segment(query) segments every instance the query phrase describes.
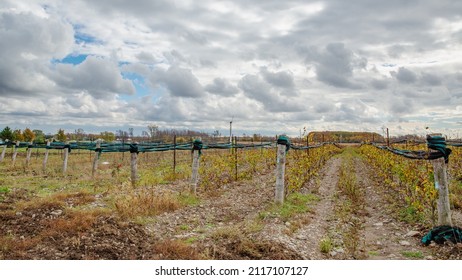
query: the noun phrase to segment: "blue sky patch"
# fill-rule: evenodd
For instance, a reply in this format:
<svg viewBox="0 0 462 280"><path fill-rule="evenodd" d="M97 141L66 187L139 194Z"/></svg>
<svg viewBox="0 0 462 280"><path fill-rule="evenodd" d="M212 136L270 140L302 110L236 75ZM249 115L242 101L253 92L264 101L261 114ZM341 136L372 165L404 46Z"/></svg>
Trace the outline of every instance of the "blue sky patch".
<svg viewBox="0 0 462 280"><path fill-rule="evenodd" d="M136 73L130 72L122 72L122 75L124 79L126 79L131 80L136 90L136 95L137 97L149 95L151 92L150 88L145 84L145 78L142 76ZM125 95L121 98L126 100L131 99L131 96L130 96Z"/></svg>
<svg viewBox="0 0 462 280"><path fill-rule="evenodd" d="M86 59L88 55L86 54L81 54L77 55L71 54L67 56L58 62L63 63L77 65L81 63Z"/></svg>

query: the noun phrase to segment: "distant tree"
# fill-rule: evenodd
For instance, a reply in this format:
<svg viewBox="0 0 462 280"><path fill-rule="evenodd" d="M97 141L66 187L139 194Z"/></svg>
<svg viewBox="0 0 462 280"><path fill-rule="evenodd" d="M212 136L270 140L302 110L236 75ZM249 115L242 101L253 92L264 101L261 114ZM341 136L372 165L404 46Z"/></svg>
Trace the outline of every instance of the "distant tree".
<svg viewBox="0 0 462 280"><path fill-rule="evenodd" d="M74 136L75 140L79 141L83 140L83 139L85 135L85 133L83 129L81 128L77 129L76 129L74 134L75 134Z"/></svg>
<svg viewBox="0 0 462 280"><path fill-rule="evenodd" d="M24 141L28 142L32 142L35 138L36 136L35 134L31 129L27 128L23 131L23 137Z"/></svg>
<svg viewBox="0 0 462 280"><path fill-rule="evenodd" d="M24 138L21 130L19 129L17 129L13 131L13 135L12 140L15 141L24 141Z"/></svg>
<svg viewBox="0 0 462 280"><path fill-rule="evenodd" d="M57 140L61 142L65 142L67 139L67 138L63 129L59 129L56 136Z"/></svg>
<svg viewBox="0 0 462 280"><path fill-rule="evenodd" d="M132 138L134 137L134 128L129 128L128 132L129 130L128 134L129 132L129 137Z"/></svg>
<svg viewBox="0 0 462 280"><path fill-rule="evenodd" d="M31 131L35 134L35 142L37 143L41 143L39 144L45 143L46 139L46 137L42 130L33 129L35 130Z"/></svg>
<svg viewBox="0 0 462 280"><path fill-rule="evenodd" d="M154 124L151 124L147 126L149 134L150 134L151 140L155 140L154 139L157 135L159 131L159 127L158 126Z"/></svg>
<svg viewBox="0 0 462 280"><path fill-rule="evenodd" d="M0 133L0 139L7 140L7 139L9 140L13 140L13 132L7 125Z"/></svg>
<svg viewBox="0 0 462 280"><path fill-rule="evenodd" d="M101 138L107 142L113 142L115 139L115 134L112 132L104 131L106 132L101 132L100 137Z"/></svg>

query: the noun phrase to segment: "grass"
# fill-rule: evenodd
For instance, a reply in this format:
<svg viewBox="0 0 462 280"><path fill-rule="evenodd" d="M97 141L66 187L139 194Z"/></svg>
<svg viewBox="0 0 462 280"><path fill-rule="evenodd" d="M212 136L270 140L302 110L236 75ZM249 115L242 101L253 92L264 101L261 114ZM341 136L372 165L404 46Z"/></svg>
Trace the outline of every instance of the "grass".
<svg viewBox="0 0 462 280"><path fill-rule="evenodd" d="M289 195L286 199L283 204L271 204L269 210L258 213L258 218L261 220L268 218L280 217L284 222L288 221L291 218L298 214L309 212L311 210L309 206L314 202L319 201L319 197L315 195L311 194L306 194L294 193Z"/></svg>
<svg viewBox="0 0 462 280"><path fill-rule="evenodd" d="M321 239L319 244L320 250L321 252L326 254L330 252L333 248L333 243L332 239L328 236L327 236L322 239Z"/></svg>
<svg viewBox="0 0 462 280"><path fill-rule="evenodd" d="M141 216L153 216L164 212L173 211L179 209L181 206L177 196L169 193L159 194L153 190L145 189L139 189L138 191L130 193L115 195L113 201L114 209L121 217L131 219Z"/></svg>
<svg viewBox="0 0 462 280"><path fill-rule="evenodd" d="M399 212L399 216L400 220L405 222L411 224L423 223L425 219L424 214L411 205L408 206L400 209Z"/></svg>
<svg viewBox="0 0 462 280"><path fill-rule="evenodd" d="M7 187L0 187L0 194L6 194L10 192L10 189Z"/></svg>
<svg viewBox="0 0 462 280"><path fill-rule="evenodd" d="M404 251L400 253L402 254L402 255L407 258L418 259L423 259L424 257L423 253L419 251Z"/></svg>
<svg viewBox="0 0 462 280"><path fill-rule="evenodd" d="M310 206L315 202L319 201L319 197L313 194L291 193L293 194L288 195L284 203L281 205L274 204L270 212L274 215L278 216L285 222L293 217L298 214L302 214L310 211L311 210Z"/></svg>
<svg viewBox="0 0 462 280"><path fill-rule="evenodd" d="M205 258L198 251L185 241L179 240L165 240L156 243L153 247L153 250L156 258L166 260L199 260Z"/></svg>
<svg viewBox="0 0 462 280"><path fill-rule="evenodd" d="M378 256L381 254L379 252L375 251L370 251L369 250L368 255L373 256Z"/></svg>
<svg viewBox="0 0 462 280"><path fill-rule="evenodd" d="M355 166L355 158L359 156L352 147L347 147L341 155L342 160L342 164L340 167L339 179L337 183L337 190L339 191L336 195L335 215L341 222L338 229L342 236L342 241L347 253L353 258L358 258L359 248L359 237L362 224L360 213L364 206L364 193L357 181Z"/></svg>

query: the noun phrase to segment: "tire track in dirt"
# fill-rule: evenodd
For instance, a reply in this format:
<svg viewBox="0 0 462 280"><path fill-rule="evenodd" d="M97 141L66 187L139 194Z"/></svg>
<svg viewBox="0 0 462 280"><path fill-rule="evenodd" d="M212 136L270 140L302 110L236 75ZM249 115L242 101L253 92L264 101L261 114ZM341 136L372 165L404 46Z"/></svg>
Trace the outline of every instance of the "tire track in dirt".
<svg viewBox="0 0 462 280"><path fill-rule="evenodd" d="M331 221L333 213L333 197L336 192L336 186L339 179L339 171L342 161L342 157L332 157L327 163L321 174L322 178L318 190L321 201L317 204L315 212L316 218L309 224L300 230L297 235L306 237L305 243L307 249L303 252L307 257L309 259L325 259L326 257L320 250L320 242L326 234L329 224Z"/></svg>
<svg viewBox="0 0 462 280"><path fill-rule="evenodd" d="M398 221L394 218L391 210L384 196L382 188L372 178L373 173L361 158L355 158L355 167L357 182L365 192L366 203L365 208L365 216L360 244L361 255L366 259L384 260L421 259L433 259L431 250L426 247L422 246L420 242L421 232L408 224Z"/></svg>
<svg viewBox="0 0 462 280"><path fill-rule="evenodd" d="M310 181L306 189L317 194L320 199L310 213L304 215L310 215L310 222L291 235L284 233L287 227L283 224L266 226L264 236L273 240L284 244L289 248L299 253L302 259L321 260L327 258L320 250L320 242L325 235L330 226L334 207L333 197L336 191L336 187L339 177L339 171L342 161L341 157L332 157L326 163L319 173L318 177Z"/></svg>

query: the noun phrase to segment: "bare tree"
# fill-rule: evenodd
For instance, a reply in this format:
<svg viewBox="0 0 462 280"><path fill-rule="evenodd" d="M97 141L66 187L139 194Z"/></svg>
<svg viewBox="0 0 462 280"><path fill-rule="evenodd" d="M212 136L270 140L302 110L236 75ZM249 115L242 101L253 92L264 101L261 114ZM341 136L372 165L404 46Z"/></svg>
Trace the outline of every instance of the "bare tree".
<svg viewBox="0 0 462 280"><path fill-rule="evenodd" d="M159 127L158 126L154 124L151 124L147 126L149 134L150 134L151 140L154 140L155 136L156 137L159 130Z"/></svg>

